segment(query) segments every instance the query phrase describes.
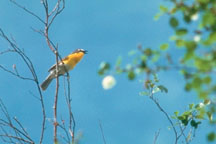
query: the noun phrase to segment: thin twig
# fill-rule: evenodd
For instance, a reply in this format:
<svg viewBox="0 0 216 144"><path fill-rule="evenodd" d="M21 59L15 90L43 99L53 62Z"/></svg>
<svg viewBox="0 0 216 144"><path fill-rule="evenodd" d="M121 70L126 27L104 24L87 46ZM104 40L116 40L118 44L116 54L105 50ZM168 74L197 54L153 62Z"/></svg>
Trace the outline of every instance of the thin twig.
<svg viewBox="0 0 216 144"><path fill-rule="evenodd" d="M58 0L58 2L56 12L52 18L51 19L49 23L48 22L48 27L50 27L50 26L58 15L64 10L65 6L65 1L63 0ZM61 1L63 4L62 8L60 8Z"/></svg>
<svg viewBox="0 0 216 144"><path fill-rule="evenodd" d="M46 23L37 15L23 6L19 4L15 1L14 0L10 0L10 2L11 2L17 6L25 11L35 17L41 22L44 24Z"/></svg>
<svg viewBox="0 0 216 144"><path fill-rule="evenodd" d="M58 52L58 47L53 44L49 37L49 31L50 27L54 21L57 16L62 12L65 6L65 1L63 0L58 0L58 1L55 6L49 14L49 9L48 2L47 0L43 0L41 1L44 7L46 16L45 19L45 23L44 34L47 44L51 51L55 54L56 58L56 89L54 101L54 136L54 142L57 142L57 128L58 124L57 119L57 107L58 99L59 83L58 66L58 59L59 57L62 62L62 60ZM69 106L70 120L70 124L71 122L71 114L73 118L73 116L71 110L71 104L69 101L68 108ZM74 131L73 129L72 136L72 142L73 144ZM70 91L68 88L68 95L70 95ZM62 2L62 7L60 7L60 5ZM75 128L75 124L74 125L74 130ZM71 128L71 123L70 126ZM73 122L75 123L75 121ZM68 73L67 74L68 76ZM69 100L70 102L70 99Z"/></svg>
<svg viewBox="0 0 216 144"><path fill-rule="evenodd" d="M70 96L70 77L68 71L67 73L67 77L68 91L68 95L66 92L66 88L64 83L64 93L65 97L69 112L69 129L72 139L72 144L74 144L75 140L75 133L74 135L75 131L76 123L72 112L71 103L72 100Z"/></svg>
<svg viewBox="0 0 216 144"><path fill-rule="evenodd" d="M58 61L58 53L56 50L56 90L54 100L54 108L53 106L54 110L54 142L57 143L58 142L57 137L57 128L58 124L57 119L57 111L58 97L59 85L59 81L58 66L59 66Z"/></svg>
<svg viewBox="0 0 216 144"><path fill-rule="evenodd" d="M21 50L20 49L16 44L14 39L11 39L15 42L12 42L4 33L2 29L0 29L0 36L2 36L10 45L13 49L14 53L15 52L21 57L23 61L26 65L30 71L33 77L33 79L21 77L18 73L15 66L16 73L13 72L8 70L3 67L1 67L1 68L10 73L16 76L25 80L31 80L35 82L36 86L40 96L40 100L42 112L43 117L42 122L41 132L40 141L39 143L42 144L44 134L46 118L45 107L42 93L40 88L39 83L36 72L35 71L34 66L29 57Z"/></svg>
<svg viewBox="0 0 216 144"><path fill-rule="evenodd" d="M15 136L11 135L3 134L5 135L1 134L0 133L0 137L6 137L16 139L27 143L34 144L34 142L30 141L27 140L20 137Z"/></svg>
<svg viewBox="0 0 216 144"><path fill-rule="evenodd" d="M160 133L160 129L155 133L154 142L153 144L156 144L158 138Z"/></svg>
<svg viewBox="0 0 216 144"><path fill-rule="evenodd" d="M15 73L7 69L1 65L0 64L0 68L5 71L21 79L25 80L29 80L33 81L35 80L31 78L27 78L19 75L17 72Z"/></svg>
<svg viewBox="0 0 216 144"><path fill-rule="evenodd" d="M15 116L14 118L13 118L16 122L21 128L26 135L29 136L27 132L20 122Z"/></svg>
<svg viewBox="0 0 216 144"><path fill-rule="evenodd" d="M100 129L103 139L103 143L106 144L106 140L105 137L102 126L100 119L99 121L99 125Z"/></svg>
<svg viewBox="0 0 216 144"><path fill-rule="evenodd" d="M161 106L158 102L153 96L153 94L151 90L151 95L149 97L156 105L159 109L166 117L171 125L173 129L173 131L175 135L175 144L179 143L178 142L178 136L177 131L174 125L174 124L168 114Z"/></svg>
<svg viewBox="0 0 216 144"><path fill-rule="evenodd" d="M20 138L15 140L21 141L19 140L23 139L23 141L26 139L22 138L24 137L29 140L26 140L27 141L31 141L29 142L34 143L32 139L31 139L26 131L23 132L23 130L22 132L23 128L22 126L22 130L21 130L14 126L11 119L6 107L5 106L2 100L0 98L0 108L3 113L5 116L7 120L0 119L0 121L1 127L4 133L5 134L1 134L1 138L2 137L5 135L7 136L8 134L7 133L2 126L8 127L12 129L16 135L17 138ZM21 125L20 121L19 123L18 121L19 125ZM14 137L9 137L12 138Z"/></svg>
<svg viewBox="0 0 216 144"><path fill-rule="evenodd" d="M63 119L60 120L62 121L62 124L59 124L59 127L64 131L65 134L66 134L66 138L64 139L67 143L70 144L70 137L69 137L68 131L66 130L65 121ZM67 139L66 139L67 138Z"/></svg>
<svg viewBox="0 0 216 144"><path fill-rule="evenodd" d="M16 52L13 50L10 49L0 52L0 55L11 52Z"/></svg>
<svg viewBox="0 0 216 144"><path fill-rule="evenodd" d="M178 137L178 140L183 134L183 136L185 140L186 144L188 144L188 141L186 136L184 132L186 130L186 126L183 127L185 128L182 128L181 123L180 121L179 126L181 132Z"/></svg>

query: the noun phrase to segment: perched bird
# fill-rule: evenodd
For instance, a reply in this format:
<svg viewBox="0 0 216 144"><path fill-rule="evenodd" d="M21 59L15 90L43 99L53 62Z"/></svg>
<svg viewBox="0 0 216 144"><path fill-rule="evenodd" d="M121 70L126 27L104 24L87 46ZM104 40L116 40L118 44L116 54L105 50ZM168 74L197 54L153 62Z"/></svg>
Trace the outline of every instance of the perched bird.
<svg viewBox="0 0 216 144"><path fill-rule="evenodd" d="M82 49L76 49L76 50L64 58L63 57L62 61L59 61L58 64L58 74L59 76L63 75L67 72L73 69L76 65L83 57L87 52L86 50ZM56 78L56 64L55 64L47 71L50 73L40 86L41 86L42 90L46 90L49 85L54 78Z"/></svg>

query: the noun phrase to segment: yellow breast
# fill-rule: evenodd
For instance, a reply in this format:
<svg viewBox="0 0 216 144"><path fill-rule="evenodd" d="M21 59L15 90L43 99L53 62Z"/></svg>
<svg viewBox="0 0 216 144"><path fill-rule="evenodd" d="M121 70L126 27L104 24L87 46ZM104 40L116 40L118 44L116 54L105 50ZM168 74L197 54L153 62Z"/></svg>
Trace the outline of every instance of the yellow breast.
<svg viewBox="0 0 216 144"><path fill-rule="evenodd" d="M71 54L64 59L63 58L64 65L65 63L68 67L69 65L69 70L73 69L78 62L83 58L84 54L83 52L77 52L79 53L75 53Z"/></svg>

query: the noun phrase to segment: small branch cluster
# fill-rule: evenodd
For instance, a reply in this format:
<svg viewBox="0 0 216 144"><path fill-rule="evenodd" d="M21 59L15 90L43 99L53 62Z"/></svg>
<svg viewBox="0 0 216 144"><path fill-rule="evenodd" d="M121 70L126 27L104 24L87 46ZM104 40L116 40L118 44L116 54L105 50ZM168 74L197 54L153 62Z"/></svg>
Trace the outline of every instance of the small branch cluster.
<svg viewBox="0 0 216 144"><path fill-rule="evenodd" d="M12 49L9 49L3 52L0 53L3 54L11 52L19 55L28 69L32 75L32 78L25 77L19 74L15 64L13 66L14 71L12 71L8 69L1 65L0 66L1 69L23 80L29 80L34 82L38 91L39 95L39 100L41 105L42 113L43 118L42 119L41 131L40 142L38 143L42 143L44 135L45 125L46 116L44 102L42 93L40 88L39 83L35 69L33 64L30 59L17 45L14 39L13 38L9 39L4 33L2 29L0 29L0 36L9 43ZM6 126L12 126L11 128L16 128L13 126L12 125L12 120L11 122L10 117L7 111L5 106L3 105L3 101L1 104L3 107L2 111L6 117L8 122L8 125L3 125ZM22 127L22 130L24 130L20 122L16 119L14 119L18 125ZM0 136L3 137L8 137L8 135L4 129L4 134ZM10 137L10 139L17 139L14 137Z"/></svg>
<svg viewBox="0 0 216 144"><path fill-rule="evenodd" d="M44 20L39 16L35 13L28 9L22 5L21 5L14 0L9 1L34 17L42 23L44 27L44 30L36 30L32 28L35 32L37 32L43 36L44 36L47 44L50 49L55 56L56 64L57 75L56 76L56 90L54 98L53 114L54 113L53 121L54 143L58 142L57 135L58 131L57 127L60 127L65 132L66 138L63 137L65 136L60 135L60 137L67 141L64 142L70 143L74 143L75 141L75 135L74 137L75 129L75 120L72 112L71 103L72 100L70 94L70 88L69 73L65 74L67 75L67 83L68 87L64 86L65 96L66 101L68 108L69 113L69 117L68 130L67 130L64 120L62 120L62 124L58 122L57 109L59 90L59 83L58 66L59 58L62 62L62 59L58 51L58 44L54 44L51 40L49 36L49 32L50 28L54 21L60 13L64 10L65 6L65 0L58 0L53 8L50 8L50 4L49 4L48 0L42 0L40 1L44 8L45 12L45 18ZM16 44L14 39L10 40L3 32L4 31L0 29L0 36L8 42L12 48L2 52L0 52L0 54L4 54L6 53L13 52L19 55L23 60L32 74L33 78L29 78L21 75L19 74L15 64L14 65L13 67L14 71L12 71L1 65L0 64L0 69L1 69L21 79L25 80L29 80L35 82L40 96L39 97L38 99L40 100L41 104L43 118L42 123L42 127L40 140L40 144L42 143L44 135L45 128L45 124L46 116L44 103L43 99L42 94L34 67L31 61L25 54L22 50L20 50Z"/></svg>
<svg viewBox="0 0 216 144"><path fill-rule="evenodd" d="M181 142L184 143L189 144L192 140L191 136L192 134L194 138L195 136L195 128L194 131L191 131L192 129L190 131L187 137L185 133L186 132L187 126L188 125L183 125L178 119L177 123L174 123L173 121L167 112L161 105L158 101L153 95L154 94L153 89L150 89L150 93L149 97L155 104L158 108L165 116L170 124L172 129L175 136L174 144L178 144L179 140L183 137L184 141ZM158 139L159 133L161 131L157 132L155 136L154 143L156 143L157 137ZM177 125L179 127L177 128ZM179 129L180 130L176 130L178 129Z"/></svg>
<svg viewBox="0 0 216 144"><path fill-rule="evenodd" d="M15 117L11 119L11 118L7 110L7 109L1 99L0 100L0 111L4 116L5 118L0 117L0 137L2 140L3 141L7 143L26 143L33 144L35 143L30 137L28 133L24 128L20 121Z"/></svg>

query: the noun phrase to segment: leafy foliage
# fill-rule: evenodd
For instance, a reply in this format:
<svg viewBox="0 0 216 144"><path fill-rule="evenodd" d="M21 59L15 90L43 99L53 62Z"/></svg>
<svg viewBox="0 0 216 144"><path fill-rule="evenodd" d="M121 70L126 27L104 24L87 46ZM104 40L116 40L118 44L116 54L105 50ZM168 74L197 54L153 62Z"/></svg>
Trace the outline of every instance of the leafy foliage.
<svg viewBox="0 0 216 144"><path fill-rule="evenodd" d="M195 91L198 97L202 102L198 104L189 104L189 110L185 111L181 114L177 111L173 117L175 119L185 126L190 125L192 128L197 129L203 119L208 119L211 124L215 126L216 122L213 116L216 115L216 106L215 102L216 86L215 82L216 78L215 71L216 73L216 1L210 0L195 0L191 1L177 0L169 0L172 5L167 6L161 5L159 12L155 17L156 21L163 15L168 15L169 19L169 25L174 30L173 34L170 38L171 42L160 44L159 49L143 48L140 44L138 47L139 54L136 53L134 58L136 62L129 64L129 67L123 67L119 64L122 62L118 59L115 69L117 74L127 73L128 80L133 80L141 75L145 75L144 86L147 89L153 89L153 92L168 92L168 89L162 85L157 85L156 80L150 80L150 76L160 72L161 71L166 71L174 69L179 71L185 79L185 91ZM176 62L172 59L176 57L169 48L170 44L174 48L180 49L184 51L184 54L180 57L180 61ZM207 139L210 141L215 141L216 130L207 134ZM144 91L140 93L145 95L149 93ZM163 64L158 62L163 60Z"/></svg>

